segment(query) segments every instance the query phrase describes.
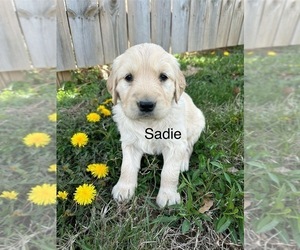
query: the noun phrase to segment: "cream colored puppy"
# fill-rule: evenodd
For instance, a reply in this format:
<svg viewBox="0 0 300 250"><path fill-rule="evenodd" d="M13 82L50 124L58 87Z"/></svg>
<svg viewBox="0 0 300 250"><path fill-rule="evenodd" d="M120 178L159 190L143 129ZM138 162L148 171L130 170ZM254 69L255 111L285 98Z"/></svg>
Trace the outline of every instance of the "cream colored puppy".
<svg viewBox="0 0 300 250"><path fill-rule="evenodd" d="M141 158L144 153L151 154L162 154L164 159L160 187L156 201L160 207L180 203L180 197L177 188L180 171L188 171L189 160L194 144L198 139L205 125L205 119L202 113L194 104L192 100L184 91L186 84L184 77L175 58L158 45L145 43L131 47L126 52L115 59L113 63L112 70L107 82L108 90L112 95L115 106L113 107L114 119L118 126L121 136L123 158L119 180L112 190L113 197L118 201L130 199L134 195Z"/></svg>

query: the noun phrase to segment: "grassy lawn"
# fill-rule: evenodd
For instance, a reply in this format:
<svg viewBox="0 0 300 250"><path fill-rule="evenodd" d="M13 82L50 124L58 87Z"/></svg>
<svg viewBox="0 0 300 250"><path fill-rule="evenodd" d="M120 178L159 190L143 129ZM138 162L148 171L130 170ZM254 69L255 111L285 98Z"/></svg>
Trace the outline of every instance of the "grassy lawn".
<svg viewBox="0 0 300 250"><path fill-rule="evenodd" d="M53 185L55 191L56 173L49 171L50 166L56 164L56 146L55 141L56 123L50 120L48 116L55 112L56 107L55 102L56 97L55 72L46 72L38 74L32 72L22 81L13 83L5 89L0 90L0 122L1 126L0 133L0 174L1 178L0 187L0 225L1 229L0 238L0 249L54 249L56 242L56 217L55 192L53 196L54 200L47 202L46 200L47 205L41 205L36 203L37 199L29 199L32 189L43 184ZM42 147L29 146L30 144L25 144L24 140L28 135L36 132L45 134L49 136L50 141Z"/></svg>
<svg viewBox="0 0 300 250"><path fill-rule="evenodd" d="M72 80L64 83L56 92L54 72L30 73L24 81L15 82L0 91L0 122L1 126L0 159L0 173L2 178L0 185L0 249L54 249L57 243L59 249L239 249L245 247L249 249L296 249L300 247L300 194L299 147L300 104L299 47L294 47L246 52L245 61L245 89L244 84L244 56L242 46L229 49L177 56L186 75L188 85L186 91L205 115L207 124L205 130L196 144L190 162L190 170L181 174L178 189L182 198L182 203L168 208L159 209L155 202L159 187L163 157L146 155L142 159L136 194L130 202L119 204L112 199L111 190L118 180L122 158L120 136L110 115L104 116L98 108L101 104L111 111L112 103L104 102L110 98L99 68L74 71ZM40 205L29 199L31 190L35 187L45 184L54 185L57 180L57 191L67 191L67 199L57 198L56 205L45 199L46 205ZM75 190L82 184L93 184L96 192L89 205L80 205L74 199ZM34 131L49 135L50 141L43 147L28 146L23 139ZM102 178L95 177L86 169L91 163L102 163L108 166L108 174ZM83 147L74 147L71 142L72 135L82 132L88 135L88 143ZM100 114L101 120L94 123L87 121L87 115L92 112ZM57 124L48 118L56 109L57 104L58 119ZM57 175L49 169L57 161ZM3 192L14 192L18 194L14 199ZM246 226L244 244L244 217ZM244 197L244 176L245 180L245 202ZM245 156L245 172L243 165Z"/></svg>
<svg viewBox="0 0 300 250"><path fill-rule="evenodd" d="M299 72L300 64L299 47L275 48L271 50L264 49L247 52L245 59L245 178L245 214L246 230L245 240L247 249L268 248L266 249L300 249L300 195L299 191L300 183L300 161L299 157L300 139L299 127L300 123L300 77Z"/></svg>
<svg viewBox="0 0 300 250"><path fill-rule="evenodd" d="M181 174L178 189L183 200L181 204L160 210L155 203L160 181L160 174L163 161L161 156L145 155L142 159L137 188L134 198L126 203L118 204L112 199L111 190L118 180L121 163L121 145L119 141L120 136L111 116L104 117L96 108L110 97L105 87L106 81L99 79L100 73L98 68L73 72L73 80L63 84L57 93L58 120L57 125L57 190L69 192L67 199L58 199L57 208L57 231L59 248L75 249L116 249L199 249L242 248L244 234L243 188L243 47L236 47L226 51L222 50L198 54L189 54L178 56L182 69L190 74L186 77L188 85L186 91L205 115L207 124L204 132L196 144L191 158L189 171ZM81 205L74 201L74 193L79 186L85 184L93 184L96 190L96 195L90 205ZM101 178L96 178L86 171L88 165L94 163L102 163L107 165L109 169L108 176ZM88 143L83 147L74 147L71 142L72 136L79 132L85 133L88 137ZM86 117L91 111L101 114L101 120L94 123L88 122ZM110 110L112 103L106 103L105 107Z"/></svg>

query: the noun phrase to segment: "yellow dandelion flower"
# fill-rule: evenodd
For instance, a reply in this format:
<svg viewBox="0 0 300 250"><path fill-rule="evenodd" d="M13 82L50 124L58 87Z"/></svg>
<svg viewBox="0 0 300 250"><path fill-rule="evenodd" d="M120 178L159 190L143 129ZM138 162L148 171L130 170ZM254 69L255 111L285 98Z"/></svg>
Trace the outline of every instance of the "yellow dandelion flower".
<svg viewBox="0 0 300 250"><path fill-rule="evenodd" d="M111 115L111 111L107 109L104 105L100 105L97 109L97 111L98 111L105 116L110 116Z"/></svg>
<svg viewBox="0 0 300 250"><path fill-rule="evenodd" d="M97 109L97 111L98 111L102 112L100 111L107 108L103 105L99 105Z"/></svg>
<svg viewBox="0 0 300 250"><path fill-rule="evenodd" d="M253 55L255 53L253 51L249 51L248 50L247 55Z"/></svg>
<svg viewBox="0 0 300 250"><path fill-rule="evenodd" d="M105 105L110 104L108 103L112 103L112 98L110 98L106 100L102 103Z"/></svg>
<svg viewBox="0 0 300 250"><path fill-rule="evenodd" d="M86 205L91 204L94 199L96 195L96 190L93 184L84 184L77 187L74 196L74 201L75 201L80 205Z"/></svg>
<svg viewBox="0 0 300 250"><path fill-rule="evenodd" d="M48 119L53 122L56 122L57 120L57 113L53 113L49 115L48 114Z"/></svg>
<svg viewBox="0 0 300 250"><path fill-rule="evenodd" d="M67 199L68 193L69 192L63 191L58 191L57 198L59 198L65 200Z"/></svg>
<svg viewBox="0 0 300 250"><path fill-rule="evenodd" d="M101 120L99 119L101 119L99 114L95 113L91 113L86 116L86 117L89 122L97 122Z"/></svg>
<svg viewBox="0 0 300 250"><path fill-rule="evenodd" d="M49 144L51 140L50 136L48 134L44 133L37 132L35 133L31 133L24 137L23 139L23 143L28 146L30 147L32 146L39 147L43 147Z"/></svg>
<svg viewBox="0 0 300 250"><path fill-rule="evenodd" d="M272 51L268 51L267 55L270 56L276 56L278 54L276 52Z"/></svg>
<svg viewBox="0 0 300 250"><path fill-rule="evenodd" d="M57 165L55 164L53 164L49 166L48 171L49 172L56 172L57 170Z"/></svg>
<svg viewBox="0 0 300 250"><path fill-rule="evenodd" d="M215 53L215 51L213 51L209 54L214 55Z"/></svg>
<svg viewBox="0 0 300 250"><path fill-rule="evenodd" d="M34 187L31 188L31 190L28 194L28 200L37 205L44 205L55 204L56 200L56 184L45 184L41 185L38 185Z"/></svg>
<svg viewBox="0 0 300 250"><path fill-rule="evenodd" d="M106 164L102 164L94 163L96 164L91 164L87 167L86 171L91 172L91 174L95 177L99 178L103 178L107 176L108 174L109 169L108 168Z"/></svg>
<svg viewBox="0 0 300 250"><path fill-rule="evenodd" d="M79 132L79 133L74 134L71 139L71 142L73 146L84 147L88 142L88 136L84 133Z"/></svg>
<svg viewBox="0 0 300 250"><path fill-rule="evenodd" d="M104 109L100 112L105 116L111 116L111 111L107 109Z"/></svg>
<svg viewBox="0 0 300 250"><path fill-rule="evenodd" d="M12 199L17 199L18 193L14 191L3 191L1 195L0 196L2 198L10 199L14 200Z"/></svg>
<svg viewBox="0 0 300 250"><path fill-rule="evenodd" d="M229 56L231 54L227 51L224 51L223 55L225 56Z"/></svg>

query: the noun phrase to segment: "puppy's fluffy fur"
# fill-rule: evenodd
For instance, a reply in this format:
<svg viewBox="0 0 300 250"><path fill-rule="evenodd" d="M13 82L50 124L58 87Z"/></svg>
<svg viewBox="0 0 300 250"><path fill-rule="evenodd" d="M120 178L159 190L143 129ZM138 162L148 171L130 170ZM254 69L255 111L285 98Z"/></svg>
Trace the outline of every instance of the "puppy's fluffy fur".
<svg viewBox="0 0 300 250"><path fill-rule="evenodd" d="M121 175L118 182L114 187L112 193L114 198L119 201L129 199L134 195L141 158L144 153L151 154L162 154L164 159L164 165L162 170L160 187L156 201L160 207L180 203L180 196L177 190L179 172L188 170L189 160L194 144L198 139L205 125L205 119L202 113L194 104L192 100L184 91L186 83L177 61L172 55L163 50L160 46L153 44L141 44L132 47L114 60L111 73L107 82L107 87L112 96L115 105L113 109L114 119L118 126L121 136L123 159L121 169ZM170 128L181 133L181 139L147 139L144 132L148 128L162 132Z"/></svg>

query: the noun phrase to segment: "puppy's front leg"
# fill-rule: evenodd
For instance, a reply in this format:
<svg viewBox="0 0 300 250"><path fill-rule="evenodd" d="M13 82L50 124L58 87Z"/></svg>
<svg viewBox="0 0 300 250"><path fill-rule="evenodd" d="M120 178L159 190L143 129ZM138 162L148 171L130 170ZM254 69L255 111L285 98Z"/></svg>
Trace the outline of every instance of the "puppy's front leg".
<svg viewBox="0 0 300 250"><path fill-rule="evenodd" d="M180 196L177 190L179 175L182 164L183 159L186 152L185 147L181 148L176 148L176 151L174 148L168 149L163 152L164 161L164 165L161 174L161 183L158 195L156 201L159 206L163 207L167 205L171 205L176 204L180 202Z"/></svg>
<svg viewBox="0 0 300 250"><path fill-rule="evenodd" d="M123 156L121 168L121 174L117 184L114 187L112 191L113 196L115 200L120 201L129 199L133 196L135 189L137 185L137 177L140 166L140 164L141 158L143 153L135 147L132 145L126 145L126 146L122 144L122 152Z"/></svg>

